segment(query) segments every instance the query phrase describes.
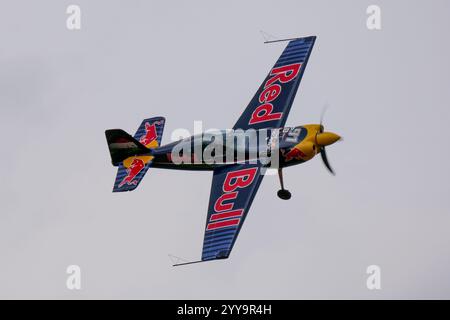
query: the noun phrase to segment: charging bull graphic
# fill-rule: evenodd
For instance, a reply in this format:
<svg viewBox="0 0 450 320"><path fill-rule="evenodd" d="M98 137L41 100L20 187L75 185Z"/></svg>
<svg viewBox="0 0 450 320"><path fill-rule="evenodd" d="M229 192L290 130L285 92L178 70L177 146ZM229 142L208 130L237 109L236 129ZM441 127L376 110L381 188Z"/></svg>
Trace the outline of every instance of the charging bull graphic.
<svg viewBox="0 0 450 320"><path fill-rule="evenodd" d="M151 124L147 122L145 124L145 128L146 132L145 133L139 140L140 143L147 147L157 147L157 145L153 145L157 139L157 136L156 125L160 125L163 123L160 121L158 121Z"/></svg>
<svg viewBox="0 0 450 320"><path fill-rule="evenodd" d="M129 168L125 169L127 170L127 174L118 186L119 188L126 184L129 185L137 185L138 181L133 179L142 171L142 170L145 166L145 164L143 160L139 158L135 158L132 162Z"/></svg>

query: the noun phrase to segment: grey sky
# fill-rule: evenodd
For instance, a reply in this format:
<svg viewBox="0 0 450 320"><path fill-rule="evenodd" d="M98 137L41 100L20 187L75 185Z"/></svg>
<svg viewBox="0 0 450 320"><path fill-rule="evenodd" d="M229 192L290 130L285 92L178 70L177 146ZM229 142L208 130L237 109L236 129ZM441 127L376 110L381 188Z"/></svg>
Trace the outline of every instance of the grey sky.
<svg viewBox="0 0 450 320"><path fill-rule="evenodd" d="M450 298L450 222L448 129L450 92L449 1L48 1L0 1L0 131L3 136L0 180L0 298L390 298ZM212 173L150 170L136 192L115 195L111 192L116 169L111 166L103 130L120 127L132 134L144 117L162 115L167 121L163 143L170 142L170 133L177 128L193 129L193 120L203 120L206 129L232 127L286 44L263 45L259 29L281 37L317 35L317 41L286 125L317 123L324 103L330 104L325 120L326 128L343 136L345 140L328 148L328 157L338 176L330 176L319 159L285 170L285 183L294 196L289 202L277 199L278 177L265 177L230 259L173 269L168 253L191 259L200 257ZM70 291L65 287L67 265L76 264L82 268L82 291ZM382 31L369 31L366 27L366 7L371 4L381 5ZM82 30L66 30L66 6L75 3L82 9ZM366 287L366 268L373 263L382 269L382 291L369 291Z"/></svg>

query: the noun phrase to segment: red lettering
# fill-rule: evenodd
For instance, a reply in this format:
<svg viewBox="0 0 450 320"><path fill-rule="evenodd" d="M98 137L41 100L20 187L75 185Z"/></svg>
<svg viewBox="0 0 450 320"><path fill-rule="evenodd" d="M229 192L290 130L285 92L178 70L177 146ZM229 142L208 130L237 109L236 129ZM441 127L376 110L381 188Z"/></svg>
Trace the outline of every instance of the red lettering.
<svg viewBox="0 0 450 320"><path fill-rule="evenodd" d="M212 214L210 218L210 221L212 221L224 219L234 217L238 217L242 215L243 211L243 209L237 209L239 210L234 210L221 213Z"/></svg>
<svg viewBox="0 0 450 320"><path fill-rule="evenodd" d="M272 69L271 74L272 75L276 75L270 79L266 82L265 87L269 86L273 83L277 81L284 83L288 82L295 78L298 74L301 66L301 63L293 64L280 67Z"/></svg>
<svg viewBox="0 0 450 320"><path fill-rule="evenodd" d="M227 200L231 200L236 199L238 193L237 191L235 192L229 193L225 193L220 196L216 201L214 207L215 212L220 212L230 210L231 211L234 205L233 201L232 203L223 204L223 202Z"/></svg>
<svg viewBox="0 0 450 320"><path fill-rule="evenodd" d="M257 107L253 112L249 124L253 124L263 122L274 120L277 120L281 118L283 114L282 112L272 113L273 109L273 105L269 103L267 103Z"/></svg>
<svg viewBox="0 0 450 320"><path fill-rule="evenodd" d="M259 102L261 103L266 102L270 102L276 99L280 93L281 91L281 86L277 84L273 84L262 91L259 97Z"/></svg>
<svg viewBox="0 0 450 320"><path fill-rule="evenodd" d="M253 181L255 177L256 171L257 173L257 168L252 168L248 169L239 170L227 173L223 187L224 192L232 192L239 188L244 188L250 185Z"/></svg>
<svg viewBox="0 0 450 320"><path fill-rule="evenodd" d="M230 226L233 226L239 224L240 219L239 218L237 219L233 219L217 222L213 223L209 223L207 227L207 230L213 230Z"/></svg>
<svg viewBox="0 0 450 320"><path fill-rule="evenodd" d="M302 64L299 63L273 68L270 75L274 76L267 81L264 86L264 89L259 96L259 102L263 104L255 108L250 119L249 124L253 124L275 120L281 119L284 113L280 112L272 113L273 109L273 105L270 103L277 98L280 94L282 89L280 85L274 84L277 80L281 83L285 83L290 81L296 77L300 70Z"/></svg>

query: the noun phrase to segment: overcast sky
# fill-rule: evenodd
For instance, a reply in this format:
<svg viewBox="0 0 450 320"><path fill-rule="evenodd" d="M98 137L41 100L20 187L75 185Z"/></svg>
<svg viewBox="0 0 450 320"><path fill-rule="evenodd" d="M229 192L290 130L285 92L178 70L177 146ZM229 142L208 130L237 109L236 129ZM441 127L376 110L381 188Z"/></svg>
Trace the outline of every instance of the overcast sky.
<svg viewBox="0 0 450 320"><path fill-rule="evenodd" d="M288 298L450 298L450 199L449 195L450 45L449 1L187 1L12 1L0 0L0 131L2 138L0 185L0 298ZM194 120L202 120L206 128L231 128L286 45L282 43L264 45L260 29L279 37L317 35L317 40L286 125L317 123L324 104L330 104L325 120L326 128L343 136L344 141L328 148L328 157L338 175L330 176L319 157L305 164L285 169L285 185L293 194L291 201L281 201L276 195L279 185L277 176L265 177L229 259L173 269L168 253L192 260L200 258L212 173L150 169L137 191L115 195L111 192L116 169L112 168L103 130L119 127L133 134L144 117L164 116L167 120L163 143L169 143L172 131L182 127L192 131ZM371 31L366 28L366 9L371 3L381 6L382 30ZM66 26L68 4L78 4L81 9L81 30L69 31ZM381 290L366 289L366 267L377 264L381 269ZM80 265L82 289L71 291L66 286L68 265Z"/></svg>

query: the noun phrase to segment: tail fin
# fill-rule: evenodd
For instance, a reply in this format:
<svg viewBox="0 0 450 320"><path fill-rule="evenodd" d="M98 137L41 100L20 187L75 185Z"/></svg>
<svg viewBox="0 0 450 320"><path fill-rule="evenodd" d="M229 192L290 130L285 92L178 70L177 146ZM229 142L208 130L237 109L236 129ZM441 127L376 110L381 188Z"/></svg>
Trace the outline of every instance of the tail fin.
<svg viewBox="0 0 450 320"><path fill-rule="evenodd" d="M123 130L119 129L111 129L105 131L107 141L111 157L112 163L114 166L118 166L126 159L133 156L143 154L149 154L149 149Z"/></svg>
<svg viewBox="0 0 450 320"><path fill-rule="evenodd" d="M144 119L134 136L135 140L136 139L147 148L156 148L160 146L163 132L165 123L165 117L153 117L155 118Z"/></svg>
<svg viewBox="0 0 450 320"><path fill-rule="evenodd" d="M125 131L118 129L106 130L105 132L110 152L113 165L119 167L114 185L113 192L131 191L136 188L151 165L153 157L150 150L159 147L162 137L165 121L164 117L156 117L143 120L136 133L133 138Z"/></svg>

